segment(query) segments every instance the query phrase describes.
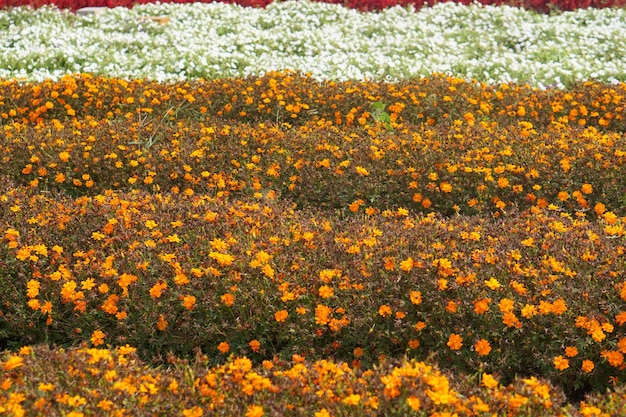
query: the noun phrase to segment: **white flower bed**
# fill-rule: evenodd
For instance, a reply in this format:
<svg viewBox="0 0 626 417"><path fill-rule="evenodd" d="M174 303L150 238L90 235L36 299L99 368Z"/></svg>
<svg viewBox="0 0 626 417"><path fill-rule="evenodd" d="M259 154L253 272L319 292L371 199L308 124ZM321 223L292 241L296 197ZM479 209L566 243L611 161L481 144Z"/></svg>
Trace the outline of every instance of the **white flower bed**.
<svg viewBox="0 0 626 417"><path fill-rule="evenodd" d="M577 80L596 79L609 82L626 81L626 11L622 9L588 9L549 15L544 15L512 7L470 6L446 3L416 11L397 7L374 13L362 13L335 5L305 1L275 2L263 10L219 3L169 4L140 5L132 9L114 8L95 16L82 17L50 7L39 9L19 8L0 11L0 77L32 80L57 79L68 73L87 72L122 78L148 78L162 81L192 78L238 77L285 69L308 73L319 79L377 79L390 80L444 73L491 83L518 81L540 86L562 87ZM147 21L141 17L169 15L168 24Z"/></svg>

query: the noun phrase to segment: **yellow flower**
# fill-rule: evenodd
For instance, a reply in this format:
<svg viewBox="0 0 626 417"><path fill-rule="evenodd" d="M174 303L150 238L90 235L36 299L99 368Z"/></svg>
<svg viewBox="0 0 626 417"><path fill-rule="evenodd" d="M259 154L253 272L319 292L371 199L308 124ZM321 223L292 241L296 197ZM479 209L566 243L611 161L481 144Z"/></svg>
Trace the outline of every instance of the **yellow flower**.
<svg viewBox="0 0 626 417"><path fill-rule="evenodd" d="M449 338L447 344L452 350L458 350L462 347L463 343L463 339L460 335L453 333L449 336Z"/></svg>
<svg viewBox="0 0 626 417"><path fill-rule="evenodd" d="M209 254L209 257L216 260L220 266L228 266L230 265L234 262L235 258L231 255L229 254L225 254L211 251Z"/></svg>
<svg viewBox="0 0 626 417"><path fill-rule="evenodd" d="M11 355L3 365L4 370L6 371L10 371L17 368L22 366L23 364L23 358L19 356L13 355Z"/></svg>
<svg viewBox="0 0 626 417"><path fill-rule="evenodd" d="M27 283L27 296L30 298L36 298L39 293L40 285L40 281L30 279Z"/></svg>
<svg viewBox="0 0 626 417"><path fill-rule="evenodd" d="M361 401L361 396L357 394L352 394L342 400L342 403L350 405L359 405L359 404Z"/></svg>
<svg viewBox="0 0 626 417"><path fill-rule="evenodd" d="M367 176L370 174L368 170L363 167L359 166L356 166L355 169L356 173L363 176Z"/></svg>
<svg viewBox="0 0 626 417"><path fill-rule="evenodd" d="M184 409L182 413L184 417L200 417L203 415L203 411L201 407L196 406L189 409Z"/></svg>
<svg viewBox="0 0 626 417"><path fill-rule="evenodd" d="M409 258L405 260L400 263L400 269L406 272L410 272L413 269L414 265L414 261L410 256Z"/></svg>
<svg viewBox="0 0 626 417"><path fill-rule="evenodd" d="M489 280L485 280L484 283L484 284L492 290L495 290L501 287L501 285L498 280L497 280L493 277L492 276Z"/></svg>
<svg viewBox="0 0 626 417"><path fill-rule="evenodd" d="M315 318L316 324L323 325L325 325L329 323L330 319L330 314L332 313L332 309L324 305L320 304L318 304L315 310Z"/></svg>
<svg viewBox="0 0 626 417"><path fill-rule="evenodd" d="M499 382L490 374L486 374L486 373L482 375L482 380L481 382L484 387L491 389L496 388L499 384Z"/></svg>
<svg viewBox="0 0 626 417"><path fill-rule="evenodd" d="M315 412L314 416L317 417L331 417L331 414L324 408L322 408L319 412Z"/></svg>

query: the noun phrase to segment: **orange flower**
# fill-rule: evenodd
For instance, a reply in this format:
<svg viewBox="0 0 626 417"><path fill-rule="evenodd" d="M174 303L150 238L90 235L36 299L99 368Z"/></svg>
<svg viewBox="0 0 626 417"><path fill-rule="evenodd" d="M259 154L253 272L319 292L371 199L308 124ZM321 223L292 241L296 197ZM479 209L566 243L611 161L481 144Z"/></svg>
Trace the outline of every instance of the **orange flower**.
<svg viewBox="0 0 626 417"><path fill-rule="evenodd" d="M410 256L409 258L405 260L400 263L400 269L406 272L410 272L413 269L414 265L414 261Z"/></svg>
<svg viewBox="0 0 626 417"><path fill-rule="evenodd" d="M234 302L235 296L229 293L227 293L223 295L222 294L221 299L222 303L228 307L232 306Z"/></svg>
<svg viewBox="0 0 626 417"><path fill-rule="evenodd" d="M582 185L581 190L584 194L590 194L593 192L593 188L591 184L586 183Z"/></svg>
<svg viewBox="0 0 626 417"><path fill-rule="evenodd" d="M249 345L253 352L257 353L260 351L260 347L261 345L259 341L255 339L251 341L250 340Z"/></svg>
<svg viewBox="0 0 626 417"><path fill-rule="evenodd" d="M262 406L252 405L250 406L249 406L245 414L245 417L261 417L265 415L264 411Z"/></svg>
<svg viewBox="0 0 626 417"><path fill-rule="evenodd" d="M94 346L99 346L103 344L104 343L105 333L99 330L97 330L93 332L91 337L91 341Z"/></svg>
<svg viewBox="0 0 626 417"><path fill-rule="evenodd" d="M474 302L474 309L477 315L478 314L483 314L489 310L489 305L491 301L490 297L485 299L481 299Z"/></svg>
<svg viewBox="0 0 626 417"><path fill-rule="evenodd" d="M483 386L487 388L492 389L497 387L499 383L498 382L491 374L484 374L483 373L481 382Z"/></svg>
<svg viewBox="0 0 626 417"><path fill-rule="evenodd" d="M458 306L456 302L452 300L449 300L445 308L447 312L452 313L452 314L457 312Z"/></svg>
<svg viewBox="0 0 626 417"><path fill-rule="evenodd" d="M200 417L203 415L203 411L201 407L196 406L189 409L184 409L182 413L184 417Z"/></svg>
<svg viewBox="0 0 626 417"><path fill-rule="evenodd" d="M453 189L452 185L446 182L442 182L440 185L440 190L446 193L450 193Z"/></svg>
<svg viewBox="0 0 626 417"><path fill-rule="evenodd" d="M588 373L592 372L595 366L593 362L590 360L583 360L581 368L584 371L582 372Z"/></svg>
<svg viewBox="0 0 626 417"><path fill-rule="evenodd" d="M39 281L35 280L29 280L27 283L27 296L30 298L36 298L39 293L40 285Z"/></svg>
<svg viewBox="0 0 626 417"><path fill-rule="evenodd" d="M316 324L323 325L325 325L329 323L330 319L330 314L332 313L332 309L324 305L320 304L318 304L315 310L315 318Z"/></svg>
<svg viewBox="0 0 626 417"><path fill-rule="evenodd" d="M10 356L3 365L4 370L6 371L10 371L17 368L22 366L23 364L23 358L18 356Z"/></svg>
<svg viewBox="0 0 626 417"><path fill-rule="evenodd" d="M192 295L185 295L182 300L182 303L185 309L192 311L194 308L196 300L196 297Z"/></svg>
<svg viewBox="0 0 626 417"><path fill-rule="evenodd" d="M569 346L565 348L565 355L568 357L573 357L577 355L578 354L578 350L576 347L572 346Z"/></svg>
<svg viewBox="0 0 626 417"><path fill-rule="evenodd" d="M163 314L161 314L158 319L157 322L157 328L159 331L163 331L167 328L168 324L168 322Z"/></svg>
<svg viewBox="0 0 626 417"><path fill-rule="evenodd" d="M321 297L325 299L328 298L332 297L334 296L334 292L333 288L325 285L324 285L319 288L318 292Z"/></svg>
<svg viewBox="0 0 626 417"><path fill-rule="evenodd" d="M386 305L381 305L378 311L379 315L380 315L385 318L390 316L392 314L392 310L390 306Z"/></svg>
<svg viewBox="0 0 626 417"><path fill-rule="evenodd" d="M601 215L604 214L606 210L606 206L602 203L597 203L594 207L594 211L597 215Z"/></svg>
<svg viewBox="0 0 626 417"><path fill-rule="evenodd" d="M412 410L417 411L420 409L421 405L420 399L414 396L409 396L406 401L409 406Z"/></svg>
<svg viewBox="0 0 626 417"><path fill-rule="evenodd" d="M422 303L422 295L420 291L411 291L410 294L410 299L412 304L417 305L418 305Z"/></svg>
<svg viewBox="0 0 626 417"><path fill-rule="evenodd" d="M162 293L167 287L167 283L164 281L159 280L149 291L150 296L155 299L161 297Z"/></svg>
<svg viewBox="0 0 626 417"><path fill-rule="evenodd" d="M218 345L218 350L223 354L227 354L225 353L229 352L230 348L229 344L226 342L222 342Z"/></svg>
<svg viewBox="0 0 626 417"><path fill-rule="evenodd" d="M475 343L474 347L479 356L484 356L488 355L491 351L492 349L489 342L485 339L481 339Z"/></svg>
<svg viewBox="0 0 626 417"><path fill-rule="evenodd" d="M562 356L560 355L556 357L553 359L554 368L560 371L567 369L569 366L569 361Z"/></svg>
<svg viewBox="0 0 626 417"><path fill-rule="evenodd" d="M288 317L288 313L287 310L281 310L277 312L276 312L274 316L276 321L280 323L284 322L287 318Z"/></svg>
<svg viewBox="0 0 626 417"><path fill-rule="evenodd" d="M622 353L618 351L609 351L605 350L601 352L601 356L605 358L611 366L615 367L619 367L623 364L624 360L624 357Z"/></svg>
<svg viewBox="0 0 626 417"><path fill-rule="evenodd" d="M449 338L447 344L452 350L458 350L462 347L463 343L463 339L460 335L453 333L449 336Z"/></svg>

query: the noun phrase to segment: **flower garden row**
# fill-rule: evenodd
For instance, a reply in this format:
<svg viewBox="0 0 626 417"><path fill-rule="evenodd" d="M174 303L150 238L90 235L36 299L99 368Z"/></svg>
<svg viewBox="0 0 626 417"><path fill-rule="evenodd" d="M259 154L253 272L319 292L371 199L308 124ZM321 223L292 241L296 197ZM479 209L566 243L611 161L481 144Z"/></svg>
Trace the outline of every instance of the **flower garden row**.
<svg viewBox="0 0 626 417"><path fill-rule="evenodd" d="M137 357L132 347L122 346L114 349L85 348L53 351L43 347L20 349L19 353L7 357L3 364L8 376L2 383L0 413L59 416L109 415L114 416L178 415L187 417L208 415L257 417L266 416L406 416L410 415L455 416L502 415L513 416L617 416L626 413L623 385L611 394L591 396L578 407L565 406L563 393L545 381L534 377L520 378L508 386L503 386L493 375L482 372L472 378L440 372L436 367L415 361L396 362L384 359L375 369L364 370L326 360L308 361L296 354L291 361L268 360L255 367L249 359L232 357L224 365L210 368L201 353L192 364L172 357L169 370L146 367ZM28 386L22 381L39 381Z"/></svg>
<svg viewBox="0 0 626 417"><path fill-rule="evenodd" d="M506 5L526 8L544 12L556 10L573 10L581 8L596 8L619 7L624 5L623 0L513 0L509 1L497 0L480 0L479 3L489 5ZM140 4L153 3L151 0L30 0L0 0L0 7L16 7L23 6L40 7L52 4L60 8L75 10L86 7L132 7ZM411 6L418 8L437 4L434 0L343 0L323 0L327 3L339 4L347 7L364 11L379 10L395 6L400 6L404 7ZM265 7L270 4L272 0L226 0L225 3L235 3L245 7ZM193 0L172 0L171 3L189 3ZM458 3L471 4L470 0L459 0ZM200 2L209 3L213 0L204 0Z"/></svg>
<svg viewBox="0 0 626 417"><path fill-rule="evenodd" d="M300 207L311 206L357 212L402 208L417 211L451 214L504 213L510 210L555 205L573 215L591 217L624 214L626 155L624 134L624 83L613 87L588 82L566 92L502 86L495 88L443 77L396 84L374 83L321 83L289 73L278 73L259 78L168 85L140 81L128 82L87 77L75 78L33 86L9 81L2 86L0 110L5 122L1 175L14 178L16 183L42 190L64 190L74 196L98 194L110 189L132 189L192 194L247 196L271 190Z"/></svg>
<svg viewBox="0 0 626 417"><path fill-rule="evenodd" d="M377 412L404 415L411 409L426 413L536 412L559 416L562 396L623 385L626 315L624 177L623 84L583 83L567 91L481 85L443 76L399 83L320 82L285 71L258 78L166 84L79 76L42 84L2 83L0 115L3 119L0 238L0 344L13 348L41 344L108 346L131 345L146 362L157 363L171 352L180 357L207 354L177 376L115 362L106 351L25 349L23 355L5 354L0 366L3 394L8 406L84 412L91 407L182 407L189 416L214 407L224 413L283 414L291 407L326 414ZM451 381L415 362L390 363L405 356L445 365L445 372L475 375L451 389ZM592 399L580 412L623 410L623 393ZM100 401L64 387L84 383L112 387ZM66 358L67 380L46 380L50 357ZM502 385L477 382L482 371L494 375ZM221 380L201 377L210 365ZM291 357L304 364L278 365ZM41 387L19 381L43 379ZM263 361L287 372L275 374ZM317 381L331 371L333 380Z"/></svg>
<svg viewBox="0 0 626 417"><path fill-rule="evenodd" d="M0 77L42 81L47 78L58 79L67 74L90 73L114 78L168 80L209 79L250 76L288 69L301 73L308 73L319 80L399 80L429 76L433 73L443 73L493 84L504 82L526 82L536 86L562 88L589 79L613 83L626 80L626 9L587 9L548 15L506 6L500 7L443 3L416 11L400 7L386 9L378 13L363 13L337 5L304 1L275 2L262 9L221 3L201 4L145 4L130 9L114 8L97 15L80 16L53 8L15 8L0 12Z"/></svg>
<svg viewBox="0 0 626 417"><path fill-rule="evenodd" d="M437 362L458 373L491 372L508 385L514 375L547 377L567 393L592 389L599 391L624 377L626 283L621 272L625 268L623 239L613 234L614 227L623 228L624 218L590 222L548 210L537 210L493 220L476 217L415 217L402 210L344 219L311 209L302 212L279 200L264 199L244 201L192 196L153 195L145 192L111 193L75 199L12 188L3 191L2 300L3 340L12 346L87 343L95 347L129 345L136 347L143 358L154 361L170 352L186 358L201 348L213 364L222 362L231 354L248 357L256 363L295 354L313 360L330 358L368 369L382 357L410 357Z"/></svg>

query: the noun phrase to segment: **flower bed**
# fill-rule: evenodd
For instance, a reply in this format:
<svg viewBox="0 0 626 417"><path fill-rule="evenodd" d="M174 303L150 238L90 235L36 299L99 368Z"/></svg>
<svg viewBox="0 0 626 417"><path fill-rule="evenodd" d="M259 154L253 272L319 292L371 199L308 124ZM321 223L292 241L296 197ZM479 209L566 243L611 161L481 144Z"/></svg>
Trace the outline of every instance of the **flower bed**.
<svg viewBox="0 0 626 417"><path fill-rule="evenodd" d="M626 29L625 9L588 9L550 15L544 15L516 8L444 3L417 11L399 8L386 9L378 13L362 13L332 4L290 1L274 3L263 9L248 8L220 3L141 5L132 9L116 8L97 15L82 17L50 8L32 9L13 9L0 15L0 43L7 46L0 51L0 77L37 81L59 79L66 74L89 73L113 78L146 79L161 81L249 77L289 69L301 74L308 74L319 80L375 80L396 81L426 77L440 73L491 84L521 82L544 88L562 88L590 80L614 83L626 80ZM163 24L150 18L167 16L168 23Z"/></svg>
<svg viewBox="0 0 626 417"><path fill-rule="evenodd" d="M286 72L242 80L169 84L81 77L35 85L5 82L3 96L14 98L2 111L5 119L2 170L2 291L3 343L12 347L39 344L132 345L148 363L173 353L182 358L204 351L210 364L218 366L232 354L260 363L299 355L312 362L332 358L356 369L368 369L384 358L410 357L442 364L446 372L495 374L505 387L536 375L568 395L604 389L623 376L625 345L624 219L624 142L620 87L586 83L567 91L479 85L445 77L400 83L323 83ZM560 403L546 396L545 413Z"/></svg>
<svg viewBox="0 0 626 417"><path fill-rule="evenodd" d="M539 76L533 83L542 87L438 74L384 82L283 71L226 79L220 71L205 79L175 70L172 78L124 79L93 74L63 75L44 52L39 70L23 69L30 80L54 72L58 77L40 82L5 80L0 83L0 213L0 361L0 415L244 415L248 417L268 415L593 416L625 414L626 294L626 187L625 84L602 63L613 83L574 80L548 88ZM176 13L219 11L224 21L243 16L229 5L147 6L116 10L82 21L53 9L13 10L1 16L0 25L37 28L39 19L120 29L122 21L133 35L155 40L180 19ZM254 19L268 26L292 17L361 19L416 18L405 9L366 15L333 6L303 2L272 5ZM496 9L487 21L484 7L436 6L451 18L477 14L482 23L524 12ZM622 13L592 10L568 15L563 19L597 19L611 29ZM167 24L138 19L169 9ZM307 47L286 57L305 56Z"/></svg>

